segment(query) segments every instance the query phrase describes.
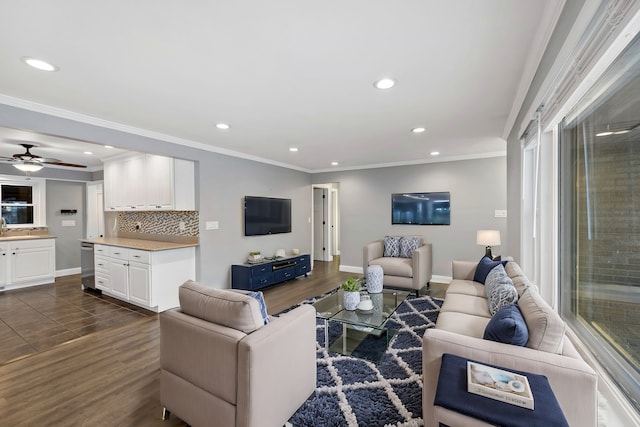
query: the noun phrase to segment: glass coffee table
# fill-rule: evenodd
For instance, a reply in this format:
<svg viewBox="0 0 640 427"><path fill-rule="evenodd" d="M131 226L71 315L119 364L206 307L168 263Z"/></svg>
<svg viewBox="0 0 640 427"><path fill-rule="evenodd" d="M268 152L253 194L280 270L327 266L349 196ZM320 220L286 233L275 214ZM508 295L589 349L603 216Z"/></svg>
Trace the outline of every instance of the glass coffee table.
<svg viewBox="0 0 640 427"><path fill-rule="evenodd" d="M357 309L353 311L345 310L343 306L343 292L340 288L338 291L319 300L313 304L316 310L316 316L324 320L324 334L325 350L368 359L378 361L387 348L389 341L398 331L386 327L387 320L410 294L410 292L385 289L380 293L374 294L368 294L373 303L373 309L366 311ZM329 320L339 322L342 327L342 335L329 346ZM367 338L372 342L368 351L363 351L359 353L353 353Z"/></svg>

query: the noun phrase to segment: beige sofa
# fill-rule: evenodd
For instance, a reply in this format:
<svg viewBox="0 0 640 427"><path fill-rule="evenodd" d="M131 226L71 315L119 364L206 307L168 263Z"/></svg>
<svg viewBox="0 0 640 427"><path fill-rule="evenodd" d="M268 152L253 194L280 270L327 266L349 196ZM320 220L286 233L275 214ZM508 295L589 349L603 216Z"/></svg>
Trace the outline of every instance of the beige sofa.
<svg viewBox="0 0 640 427"><path fill-rule="evenodd" d="M240 291L215 289L189 281L182 285L179 290L181 308L166 311L160 314L161 403L164 409L163 418L172 413L193 427L204 426L274 427L283 425L316 389L316 334L315 311L311 305L305 304L265 323L258 300Z"/></svg>
<svg viewBox="0 0 640 427"><path fill-rule="evenodd" d="M518 292L518 305L527 326L529 337L527 344L523 347L483 339L484 330L491 317L483 284L473 281L477 262L453 261L453 280L449 286L435 327L426 331L423 337L423 415L426 427L437 427L440 423L451 426L486 426L487 424L439 406L434 406L434 401L442 355L448 353L501 367L543 375L547 377L566 418L570 426L592 427L597 425L597 377L592 368L583 361L565 334L565 324L559 316L542 298L535 287L530 283L517 263L510 261L504 267L507 274L512 280Z"/></svg>
<svg viewBox="0 0 640 427"><path fill-rule="evenodd" d="M383 282L385 286L396 287L415 291L417 296L422 287L427 286L432 276L432 244L424 242L423 236L397 236L400 237L413 237L419 240L418 247L413 252L412 257L390 256L384 256L385 244L384 239L374 241L364 246L363 251L363 268L365 276L369 265L378 265L382 267L384 275Z"/></svg>

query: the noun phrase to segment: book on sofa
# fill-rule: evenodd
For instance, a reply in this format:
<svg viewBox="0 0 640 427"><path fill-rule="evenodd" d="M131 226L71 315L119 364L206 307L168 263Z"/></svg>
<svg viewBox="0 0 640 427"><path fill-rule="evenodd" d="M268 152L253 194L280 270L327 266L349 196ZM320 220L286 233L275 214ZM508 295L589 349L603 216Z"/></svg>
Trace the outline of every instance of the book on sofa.
<svg viewBox="0 0 640 427"><path fill-rule="evenodd" d="M482 396L533 410L534 408L534 401L529 382L526 376L503 370L471 361L467 361L467 391Z"/></svg>

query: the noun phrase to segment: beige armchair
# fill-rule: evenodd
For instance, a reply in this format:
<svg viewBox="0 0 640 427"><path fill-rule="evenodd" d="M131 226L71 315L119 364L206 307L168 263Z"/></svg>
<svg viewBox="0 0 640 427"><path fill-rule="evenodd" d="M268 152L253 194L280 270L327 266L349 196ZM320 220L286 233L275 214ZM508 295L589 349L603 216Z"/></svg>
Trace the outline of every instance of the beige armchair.
<svg viewBox="0 0 640 427"><path fill-rule="evenodd" d="M363 269L366 276L367 267L371 265L378 265L382 267L384 275L383 282L385 286L397 287L405 289L414 290L418 296L419 291L428 284L432 276L432 245L424 242L423 236L402 236L405 237L415 237L419 239L418 248L413 251L413 255L409 258L405 258L398 256L384 256L384 239L374 241L364 246L363 251Z"/></svg>
<svg viewBox="0 0 640 427"><path fill-rule="evenodd" d="M316 333L315 310L311 305L303 305L264 324L258 300L241 292L216 289L189 281L179 288L180 307L160 313L161 373L161 399L164 420L172 413L193 427L208 426L274 427L283 425L316 389Z"/></svg>

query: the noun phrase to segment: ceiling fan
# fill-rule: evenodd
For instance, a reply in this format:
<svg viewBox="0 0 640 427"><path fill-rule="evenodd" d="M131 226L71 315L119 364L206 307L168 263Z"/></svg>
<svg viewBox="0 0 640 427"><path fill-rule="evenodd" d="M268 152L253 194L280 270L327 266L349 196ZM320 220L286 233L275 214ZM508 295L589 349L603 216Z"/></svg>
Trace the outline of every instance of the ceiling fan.
<svg viewBox="0 0 640 427"><path fill-rule="evenodd" d="M15 154L11 157L0 157L0 161L5 161L11 164L18 169L25 172L35 172L41 169L45 164L69 167L84 168L88 166L64 162L60 160L51 158L45 158L31 153L30 149L38 146L31 144L21 143L20 145L25 148L26 152Z"/></svg>

